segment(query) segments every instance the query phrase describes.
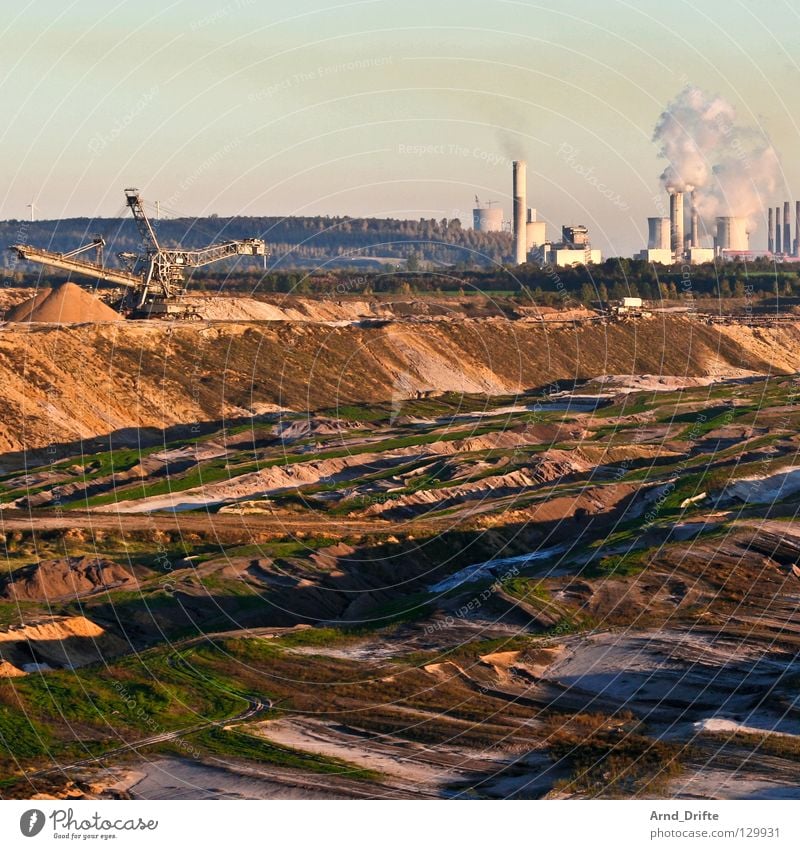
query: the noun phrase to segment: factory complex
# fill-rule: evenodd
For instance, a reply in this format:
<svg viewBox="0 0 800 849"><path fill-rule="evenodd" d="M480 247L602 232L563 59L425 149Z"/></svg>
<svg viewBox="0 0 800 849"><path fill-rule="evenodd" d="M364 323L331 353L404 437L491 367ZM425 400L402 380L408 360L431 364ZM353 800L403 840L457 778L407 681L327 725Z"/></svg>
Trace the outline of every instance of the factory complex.
<svg viewBox="0 0 800 849"><path fill-rule="evenodd" d="M680 188L668 187L669 216L648 217L647 244L634 258L662 265L708 263L717 260L752 259L765 256L783 262L800 261L800 201L795 202L793 216L790 201L768 209L768 243L766 251L752 249L750 243L750 227L748 218L737 215L716 216L711 224L700 215L692 187ZM512 216L510 220L504 218L503 210L494 200L482 203L476 195L473 211L473 229L479 232L500 232L510 230L513 237L513 262L518 265L530 261L553 266L572 266L582 264L599 264L602 260L601 251L591 246L588 228L584 224L562 226L559 240L553 241L547 237L545 220L538 220L536 209L527 206L527 164L523 159L512 162Z"/></svg>

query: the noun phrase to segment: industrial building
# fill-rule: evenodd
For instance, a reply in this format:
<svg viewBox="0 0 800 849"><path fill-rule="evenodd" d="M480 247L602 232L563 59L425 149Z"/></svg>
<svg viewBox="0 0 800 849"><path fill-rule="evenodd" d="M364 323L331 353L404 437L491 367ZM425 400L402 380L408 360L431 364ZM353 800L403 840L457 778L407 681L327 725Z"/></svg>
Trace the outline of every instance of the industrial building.
<svg viewBox="0 0 800 849"><path fill-rule="evenodd" d="M593 263L598 264L603 260L600 250L591 248L588 228L584 225L563 225L562 230L562 238L560 242L546 245L545 256L545 261L551 265L568 266Z"/></svg>
<svg viewBox="0 0 800 849"><path fill-rule="evenodd" d="M565 248L574 249L584 249L590 246L588 231L587 227L583 225L566 225L562 227L562 243Z"/></svg>
<svg viewBox="0 0 800 849"><path fill-rule="evenodd" d="M767 246L768 253L775 257L798 259L800 255L800 201L795 201L794 218L794 239L792 235L792 217L791 202L785 201L782 206L769 207L767 225L768 229Z"/></svg>
<svg viewBox="0 0 800 849"><path fill-rule="evenodd" d="M475 198L475 207L472 211L473 215L473 229L479 232L501 232L503 229L503 210L500 206L495 206L496 201L489 201L482 205L477 196Z"/></svg>
<svg viewBox="0 0 800 849"><path fill-rule="evenodd" d="M694 247L690 247L687 252L687 257L690 264L695 265L706 263L714 261L716 254L714 248Z"/></svg>
<svg viewBox="0 0 800 849"><path fill-rule="evenodd" d="M648 220L648 250L667 251L671 251L670 226L670 218L666 217L650 217Z"/></svg>
<svg viewBox="0 0 800 849"><path fill-rule="evenodd" d="M602 260L601 250L588 247L584 249L569 248L557 243L545 245L544 255L544 259L547 264L554 266L560 266L564 267L585 264L600 264Z"/></svg>
<svg viewBox="0 0 800 849"><path fill-rule="evenodd" d="M648 246L636 255L638 259L667 266L677 263L702 264L712 262L717 258L730 259L752 254L747 219L736 215L720 216L716 218L712 246L708 244L712 238L710 222L707 229L700 219L693 186L684 189L668 187L669 215L648 217ZM513 206L511 225L514 264L522 264L529 259L559 266L602 262L602 252L591 247L588 230L584 225L564 225L559 242L550 242L547 238L545 221L538 220L536 210L527 207L527 163L523 159L512 162L513 176L512 194ZM786 201L781 205L768 208L768 253L773 256L800 259L800 201L796 202L793 216L790 202ZM500 232L507 229L509 222L503 218L503 210L492 201L481 203L476 196L473 211L473 228L479 232ZM794 220L794 238L792 232L792 216Z"/></svg>
<svg viewBox="0 0 800 849"><path fill-rule="evenodd" d="M516 265L527 261L529 254L533 253L537 259L541 259L546 241L546 222L538 220L536 210L527 207L526 162L522 160L513 161L513 210L512 227L514 258Z"/></svg>
<svg viewBox="0 0 800 849"><path fill-rule="evenodd" d="M747 229L747 221L743 217L725 216L716 218L716 236L714 242L715 249L719 255L746 253L750 251L749 242L749 233Z"/></svg>
<svg viewBox="0 0 800 849"><path fill-rule="evenodd" d="M721 216L716 219L716 232L713 247L701 245L699 213L696 206L694 190L682 191L670 187L669 192L669 217L648 217L648 246L637 255L640 260L667 265L687 262L692 265L713 262L716 257L730 258L750 252L747 219L735 216ZM688 238L686 234L686 199L687 195L689 199L689 218L690 226ZM774 229L780 239L779 209L775 209L778 223ZM770 234L772 230L773 215L770 210Z"/></svg>
<svg viewBox="0 0 800 849"><path fill-rule="evenodd" d="M544 245L546 241L546 225L544 221L537 220L537 210L528 208L527 212L526 231L525 242L526 240L526 252L529 253Z"/></svg>
<svg viewBox="0 0 800 849"><path fill-rule="evenodd" d="M562 240L557 243L546 243L544 253L545 260L549 265L568 266L593 263L598 265L602 260L601 250L591 248L588 228L584 225L563 225L562 230Z"/></svg>
<svg viewBox="0 0 800 849"><path fill-rule="evenodd" d="M637 258L653 263L671 265L673 260L671 245L671 221L669 217L649 217L648 222L648 247L640 253Z"/></svg>
<svg viewBox="0 0 800 849"><path fill-rule="evenodd" d="M651 263L655 263L665 265L673 265L673 254L671 248L649 248L642 251L638 254L637 258Z"/></svg>

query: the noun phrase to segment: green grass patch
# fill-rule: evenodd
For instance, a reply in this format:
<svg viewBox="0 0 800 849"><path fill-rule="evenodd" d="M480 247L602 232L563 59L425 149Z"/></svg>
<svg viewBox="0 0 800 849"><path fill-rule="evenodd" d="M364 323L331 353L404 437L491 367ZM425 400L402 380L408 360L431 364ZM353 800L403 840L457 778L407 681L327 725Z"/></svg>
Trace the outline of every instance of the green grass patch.
<svg viewBox="0 0 800 849"><path fill-rule="evenodd" d="M592 560L581 572L581 576L589 578L626 577L632 577L643 572L648 563L650 552L646 550L635 550L619 554L611 555Z"/></svg>

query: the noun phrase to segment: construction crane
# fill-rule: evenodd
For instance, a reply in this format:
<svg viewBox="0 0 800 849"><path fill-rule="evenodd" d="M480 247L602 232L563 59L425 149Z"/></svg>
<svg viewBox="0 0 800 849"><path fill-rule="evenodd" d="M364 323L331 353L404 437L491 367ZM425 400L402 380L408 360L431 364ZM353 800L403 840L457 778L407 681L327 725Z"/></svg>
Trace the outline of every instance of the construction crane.
<svg viewBox="0 0 800 849"><path fill-rule="evenodd" d="M184 309L179 300L185 292L185 269L201 267L228 258L241 255L267 257L265 241L255 238L232 240L193 250L161 247L154 229L144 209L141 197L137 189L128 187L125 191L127 204L131 211L143 245L143 254L123 252L118 255L124 265L123 269L106 268L103 261L104 238L97 236L89 243L66 253L61 253L19 244L9 247L21 259L122 286L126 291L119 309L133 317L165 317L183 314ZM97 254L97 261L93 263L78 257L93 248Z"/></svg>

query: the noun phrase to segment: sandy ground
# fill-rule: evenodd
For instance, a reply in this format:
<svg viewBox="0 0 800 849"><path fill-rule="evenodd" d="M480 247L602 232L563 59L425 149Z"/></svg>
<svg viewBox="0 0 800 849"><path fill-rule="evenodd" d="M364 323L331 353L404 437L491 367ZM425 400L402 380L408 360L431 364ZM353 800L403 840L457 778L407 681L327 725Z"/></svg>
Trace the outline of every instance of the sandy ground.
<svg viewBox="0 0 800 849"><path fill-rule="evenodd" d="M459 761L465 762L471 760L471 755L438 746L434 748L388 736L380 738L368 736L349 729L312 719L266 721L252 729L268 739L282 745L322 755L338 758L381 773L396 783L415 785L431 791L464 776L457 767Z"/></svg>
<svg viewBox="0 0 800 849"><path fill-rule="evenodd" d="M551 790L554 782L563 770L556 766L546 753L535 751L521 753L469 751L446 745L428 746L389 735L368 735L351 728L312 719L302 719L270 721L260 724L260 730L268 739L294 748L339 758L382 773L386 784L402 792L413 792L434 797L457 798L466 786L474 788L469 794L477 793L492 798L540 798Z"/></svg>
<svg viewBox="0 0 800 849"><path fill-rule="evenodd" d="M789 497L800 491L800 466L789 466L771 475L739 479L727 485L724 490L723 497L735 497L746 503L754 503L769 504Z"/></svg>
<svg viewBox="0 0 800 849"><path fill-rule="evenodd" d="M609 374L595 378L592 382L621 393L630 393L640 391L667 392L683 388L710 386L718 378L711 376L702 376L698 377L674 375L644 374L638 375Z"/></svg>
<svg viewBox="0 0 800 849"><path fill-rule="evenodd" d="M800 799L800 788L795 781L787 782L771 779L766 775L756 776L750 773L738 773L715 769L702 768L691 772L672 782L669 792L670 797L679 798L719 799L724 800L731 799L746 800L750 799L779 800Z"/></svg>
<svg viewBox="0 0 800 849"><path fill-rule="evenodd" d="M744 722L764 728L778 728L779 719L762 710L757 717L751 714L753 699L751 693L760 688L768 689L791 664L790 660L778 660L751 645L748 640L723 642L701 635L660 630L653 632L603 632L566 641L568 651L544 672L542 680L559 686L574 700L583 696L588 704L609 701L618 705L627 705L638 713L649 716L654 729L658 726L664 735L671 737L689 736L697 731L689 721L690 717L722 715L742 717Z"/></svg>
<svg viewBox="0 0 800 849"><path fill-rule="evenodd" d="M695 728L699 731L705 731L719 733L734 733L738 732L759 735L767 733L790 738L800 736L800 722L795 720L781 719L777 720L758 714L750 714L744 723L724 717L714 716L695 723Z"/></svg>
<svg viewBox="0 0 800 849"><path fill-rule="evenodd" d="M334 780L320 776L318 780L298 775L294 781L284 770L255 769L233 764L212 764L171 756L140 764L135 769L142 777L129 789L133 799L163 799L167 800L194 799L339 799L357 798L357 794L336 787Z"/></svg>

